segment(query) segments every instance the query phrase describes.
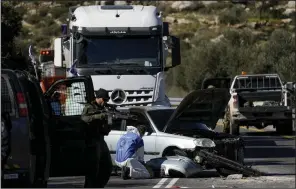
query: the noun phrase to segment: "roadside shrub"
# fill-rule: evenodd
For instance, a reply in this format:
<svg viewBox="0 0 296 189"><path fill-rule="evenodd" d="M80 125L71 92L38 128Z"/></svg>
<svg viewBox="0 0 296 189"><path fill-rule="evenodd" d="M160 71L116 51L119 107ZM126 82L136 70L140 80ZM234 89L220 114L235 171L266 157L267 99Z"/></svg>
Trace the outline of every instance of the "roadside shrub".
<svg viewBox="0 0 296 189"><path fill-rule="evenodd" d="M15 8L16 12L17 12L23 17L27 11L27 9L23 6L19 6Z"/></svg>
<svg viewBox="0 0 296 189"><path fill-rule="evenodd" d="M32 39L33 44L38 44L36 45L40 48L46 48L50 47L51 40L50 37L42 35L39 35Z"/></svg>
<svg viewBox="0 0 296 189"><path fill-rule="evenodd" d="M46 17L49 11L49 7L45 6L43 6L39 8L38 11L40 17Z"/></svg>
<svg viewBox="0 0 296 189"><path fill-rule="evenodd" d="M46 28L56 23L55 22L51 17L46 17L37 24L36 25L37 28L41 28L45 27Z"/></svg>
<svg viewBox="0 0 296 189"><path fill-rule="evenodd" d="M66 13L64 13L60 16L58 20L63 23L67 23L68 13L67 11Z"/></svg>
<svg viewBox="0 0 296 189"><path fill-rule="evenodd" d="M224 24L228 24L232 25L244 22L247 20L247 16L243 8L234 6L229 10L223 11L225 12L220 13L219 17L220 23Z"/></svg>
<svg viewBox="0 0 296 189"><path fill-rule="evenodd" d="M32 24L32 25L36 24L40 22L42 18L36 15L28 15L26 19L24 20L30 24Z"/></svg>
<svg viewBox="0 0 296 189"><path fill-rule="evenodd" d="M228 2L229 1L222 1L220 2L221 1L207 5L204 7L198 10L198 12L203 13L201 14L206 14L217 13L217 12L222 10L225 9L229 9L233 7L233 4Z"/></svg>
<svg viewBox="0 0 296 189"><path fill-rule="evenodd" d="M55 7L51 9L50 13L51 13L53 18L55 19L59 18L62 14L67 13L68 13L68 8L64 6L65 7Z"/></svg>
<svg viewBox="0 0 296 189"><path fill-rule="evenodd" d="M83 1L56 1L57 4L59 4L64 7L68 7L77 5L79 3Z"/></svg>
<svg viewBox="0 0 296 189"><path fill-rule="evenodd" d="M61 31L60 32L60 27L59 25L55 23L55 24L50 25L49 27L45 27L41 29L41 34L47 36L55 36L59 35Z"/></svg>

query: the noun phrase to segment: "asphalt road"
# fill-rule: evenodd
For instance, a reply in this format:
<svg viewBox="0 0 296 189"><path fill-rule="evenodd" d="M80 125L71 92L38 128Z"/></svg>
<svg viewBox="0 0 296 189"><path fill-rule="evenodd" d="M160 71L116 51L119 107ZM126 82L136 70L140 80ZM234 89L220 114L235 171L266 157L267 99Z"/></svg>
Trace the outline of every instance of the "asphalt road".
<svg viewBox="0 0 296 189"><path fill-rule="evenodd" d="M217 174L215 170L206 171L197 178L192 178L188 179L184 178L171 178L140 180L122 180L116 176L112 176L106 188L129 188L133 187L150 188L169 188L173 187L190 188L218 188L223 187L234 188L232 187L241 188L295 188L295 136L281 136L277 135L272 127L268 127L263 130L241 128L241 134L245 140L246 144L246 148L245 161L247 165L252 165L252 167L264 172L268 174L268 176L256 178L231 179L221 178ZM65 177L61 178L50 178L49 187L56 188L83 187L84 177L70 177L68 178ZM216 130L218 131L222 130L221 126L217 126Z"/></svg>

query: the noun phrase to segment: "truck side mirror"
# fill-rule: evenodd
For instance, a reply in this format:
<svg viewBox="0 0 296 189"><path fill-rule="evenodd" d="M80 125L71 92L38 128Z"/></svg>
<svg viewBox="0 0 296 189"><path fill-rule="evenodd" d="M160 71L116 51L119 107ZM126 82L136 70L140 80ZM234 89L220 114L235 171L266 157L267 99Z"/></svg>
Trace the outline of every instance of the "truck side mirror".
<svg viewBox="0 0 296 189"><path fill-rule="evenodd" d="M56 38L54 41L54 65L57 67L62 67L63 60L62 51L62 38Z"/></svg>
<svg viewBox="0 0 296 189"><path fill-rule="evenodd" d="M172 58L172 67L175 67L181 64L181 60L180 45L180 39L174 36L171 36L171 40L172 44L171 50L172 54L171 52Z"/></svg>
<svg viewBox="0 0 296 189"><path fill-rule="evenodd" d="M169 36L169 23L167 22L163 22L163 36Z"/></svg>

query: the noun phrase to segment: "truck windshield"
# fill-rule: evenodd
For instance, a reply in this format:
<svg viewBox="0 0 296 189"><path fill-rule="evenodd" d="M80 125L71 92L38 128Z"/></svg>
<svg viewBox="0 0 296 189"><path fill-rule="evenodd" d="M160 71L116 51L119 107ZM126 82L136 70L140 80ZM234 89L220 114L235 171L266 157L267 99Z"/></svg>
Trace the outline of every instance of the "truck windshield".
<svg viewBox="0 0 296 189"><path fill-rule="evenodd" d="M119 38L117 37L95 37L83 37L82 41L78 43L74 43L76 51L75 49L76 54L74 56L79 59L78 67L94 67L106 65L106 64L111 66L114 65L119 66L123 65L134 66L147 66L154 67L160 65L161 48L161 42L160 37L154 36L137 36L135 37L131 36Z"/></svg>
<svg viewBox="0 0 296 189"><path fill-rule="evenodd" d="M233 88L236 89L271 89L269 88L276 89L281 89L281 84L280 80L278 76L271 76L261 75L257 75L255 76L245 76L237 77L234 84Z"/></svg>

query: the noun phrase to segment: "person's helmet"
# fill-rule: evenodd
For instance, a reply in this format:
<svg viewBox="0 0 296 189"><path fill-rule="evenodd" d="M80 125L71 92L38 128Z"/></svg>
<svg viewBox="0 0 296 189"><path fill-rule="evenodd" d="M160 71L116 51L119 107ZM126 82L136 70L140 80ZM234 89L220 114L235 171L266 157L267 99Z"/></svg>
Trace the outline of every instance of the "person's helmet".
<svg viewBox="0 0 296 189"><path fill-rule="evenodd" d="M109 92L104 89L100 88L99 90L95 91L95 97L98 98L102 98L106 100L109 100L110 98L108 93Z"/></svg>

